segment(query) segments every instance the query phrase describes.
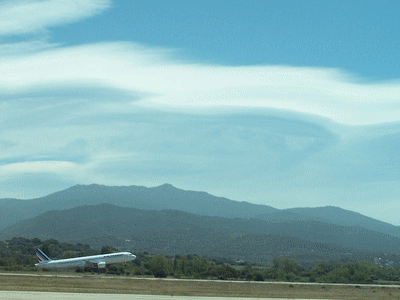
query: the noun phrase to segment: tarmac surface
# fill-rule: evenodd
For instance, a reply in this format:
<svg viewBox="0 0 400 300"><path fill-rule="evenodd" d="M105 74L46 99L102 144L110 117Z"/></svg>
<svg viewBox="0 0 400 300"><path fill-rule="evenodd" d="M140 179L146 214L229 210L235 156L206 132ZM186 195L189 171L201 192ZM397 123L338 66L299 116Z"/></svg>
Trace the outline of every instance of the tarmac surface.
<svg viewBox="0 0 400 300"><path fill-rule="evenodd" d="M92 300L110 300L115 299L128 300L222 300L226 299L233 300L247 300L262 299L260 298L248 298L226 297L208 297L186 296L175 296L153 295L146 295L124 294L100 294L78 293L65 293L43 292L10 291L0 291L0 299L5 300L41 300L45 299L52 300L79 300L83 299ZM261 298L268 300L284 300L286 299L280 298ZM296 299L290 298L290 300L307 300L305 299ZM317 298L312 300L318 300Z"/></svg>

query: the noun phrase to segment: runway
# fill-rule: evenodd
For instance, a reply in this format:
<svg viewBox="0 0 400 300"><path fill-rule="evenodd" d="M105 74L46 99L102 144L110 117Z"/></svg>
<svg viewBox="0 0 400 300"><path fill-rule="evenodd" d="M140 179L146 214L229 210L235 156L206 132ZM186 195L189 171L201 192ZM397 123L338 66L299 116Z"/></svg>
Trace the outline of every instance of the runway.
<svg viewBox="0 0 400 300"><path fill-rule="evenodd" d="M44 299L55 300L81 300L85 299L90 300L111 300L115 299L126 300L192 300L227 300L225 299L234 300L247 300L262 299L260 298L248 298L226 297L208 297L186 296L176 296L154 295L117 294L99 294L77 293L65 293L43 292L32 292L10 291L0 291L0 299L5 300L40 300ZM279 298L261 298L268 300L289 300L290 299ZM306 299L297 299L289 298L292 300L308 300ZM326 299L312 299L315 300L328 300Z"/></svg>

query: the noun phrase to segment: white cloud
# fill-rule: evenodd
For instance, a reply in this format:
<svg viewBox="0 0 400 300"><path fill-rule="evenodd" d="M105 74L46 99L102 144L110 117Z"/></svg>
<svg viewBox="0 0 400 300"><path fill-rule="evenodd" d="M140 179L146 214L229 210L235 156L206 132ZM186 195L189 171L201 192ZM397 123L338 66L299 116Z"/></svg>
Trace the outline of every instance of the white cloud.
<svg viewBox="0 0 400 300"><path fill-rule="evenodd" d="M222 66L188 62L182 61L173 56L174 52L169 49L152 48L131 43L102 43L69 47L61 47L38 40L0 46L0 89L3 94L13 94L40 89L45 96L46 90L58 85L104 87L147 95L137 104L143 107L194 113L212 111L226 112L232 109L255 108L266 108L279 109L321 116L340 123L355 125L372 124L400 121L400 82L374 83L360 83L349 75L339 70L331 69L282 66ZM15 2L7 1L0 6L0 35L17 35L45 30L51 27L76 21L97 14L110 6L110 0L59 0L53 1L23 1Z"/></svg>
<svg viewBox="0 0 400 300"><path fill-rule="evenodd" d="M21 175L36 173L41 173L60 174L71 173L72 171L76 171L76 164L68 162L62 161L30 161L26 162L22 162L12 163L4 165L0 165L0 171L2 179L7 179L7 177L11 177Z"/></svg>
<svg viewBox="0 0 400 300"><path fill-rule="evenodd" d="M156 49L130 43L101 43L81 46L58 48L19 57L5 57L0 60L0 87L3 92L10 93L42 87L64 84L74 85L84 83L89 86L100 86L150 95L138 103L142 107L161 108L169 110L193 112L210 109L248 108L274 108L321 116L340 123L356 125L371 124L400 121L400 82L365 84L349 80L350 76L338 70L318 68L279 66L241 66L237 67L221 66L183 62L173 58L169 50Z"/></svg>
<svg viewBox="0 0 400 300"><path fill-rule="evenodd" d="M61 25L77 21L99 13L110 6L110 0L44 0L40 1L26 0L24 1L21 0L17 1L7 1L0 5L0 36L16 35L30 33L36 33L47 29L47 28Z"/></svg>

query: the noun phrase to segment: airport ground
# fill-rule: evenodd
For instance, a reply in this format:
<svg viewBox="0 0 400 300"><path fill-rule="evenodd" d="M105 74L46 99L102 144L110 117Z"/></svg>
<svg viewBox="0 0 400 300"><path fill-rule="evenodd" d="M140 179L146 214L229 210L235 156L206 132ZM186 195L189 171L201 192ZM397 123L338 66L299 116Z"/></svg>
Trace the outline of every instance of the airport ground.
<svg viewBox="0 0 400 300"><path fill-rule="evenodd" d="M45 299L60 300L226 300L226 297L216 297L182 296L145 295L121 294L91 294L69 293L36 292L4 291L0 291L0 299L5 300L41 300ZM255 298L229 298L229 300L252 300ZM262 298L268 300L286 300L281 298ZM306 299L295 299L291 298L290 300L308 300ZM314 299L317 300L326 300L324 299Z"/></svg>
<svg viewBox="0 0 400 300"><path fill-rule="evenodd" d="M5 300L41 300L45 299L60 300L226 300L226 297L216 297L182 296L146 295L132 294L91 294L69 293L36 292L5 291L0 291L0 299ZM255 298L228 298L231 300L252 300ZM286 300L281 298L262 298L268 300ZM306 299L295 299L291 298L290 300L308 300ZM324 299L314 299L317 300L326 300Z"/></svg>
<svg viewBox="0 0 400 300"><path fill-rule="evenodd" d="M151 295L182 296L198 297L202 296L211 297L265 298L331 299L400 299L400 286L358 285L328 284L256 282L240 281L185 280L181 279L155 279L132 277L117 277L98 275L56 274L31 272L33 273L0 273L0 291L25 291L48 292L83 293L124 294Z"/></svg>

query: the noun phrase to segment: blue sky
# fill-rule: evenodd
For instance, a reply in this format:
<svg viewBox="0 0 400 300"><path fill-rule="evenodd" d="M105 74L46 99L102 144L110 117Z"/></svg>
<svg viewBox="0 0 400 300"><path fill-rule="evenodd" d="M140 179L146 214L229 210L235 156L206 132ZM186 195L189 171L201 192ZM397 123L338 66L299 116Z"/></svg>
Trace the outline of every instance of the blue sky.
<svg viewBox="0 0 400 300"><path fill-rule="evenodd" d="M399 66L400 40L399 1L190 1L53 1L40 1L0 1L0 198L12 197L25 199L44 195L77 184L136 185L155 186L168 182L182 189L201 190L235 200L266 204L279 208L334 205L399 225L400 165L400 72Z"/></svg>

